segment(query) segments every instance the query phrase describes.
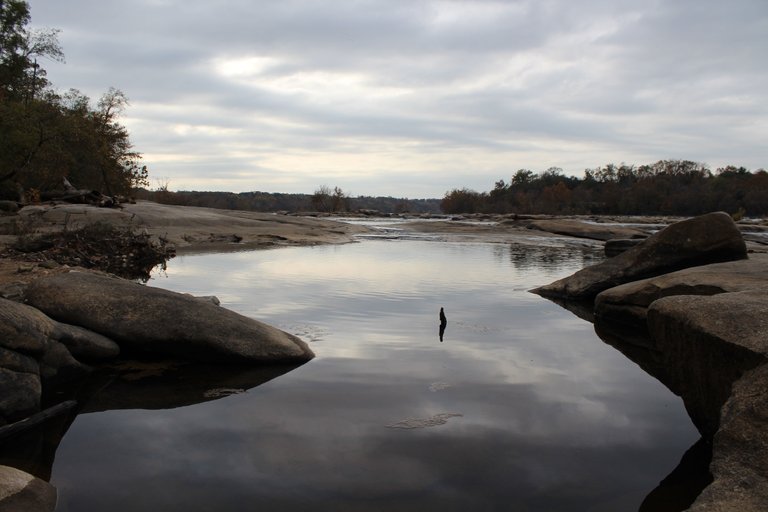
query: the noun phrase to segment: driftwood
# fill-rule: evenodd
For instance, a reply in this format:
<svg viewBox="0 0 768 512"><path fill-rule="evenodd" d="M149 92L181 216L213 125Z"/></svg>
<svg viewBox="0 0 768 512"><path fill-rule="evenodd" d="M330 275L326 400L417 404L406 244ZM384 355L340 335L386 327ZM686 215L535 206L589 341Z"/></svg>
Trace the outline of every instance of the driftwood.
<svg viewBox="0 0 768 512"><path fill-rule="evenodd" d="M69 191L53 190L41 193L41 200L46 201L59 201L76 204L85 204L94 205L102 207L112 207L117 205L117 201L112 197L104 195L97 191L89 190L75 190Z"/></svg>
<svg viewBox="0 0 768 512"><path fill-rule="evenodd" d="M115 197L105 195L98 191L85 189L78 189L71 184L66 178L63 178L63 190L54 190L46 191L41 193L40 199L44 201L60 201L77 204L85 204L94 205L102 207L114 207L119 206L119 200Z"/></svg>
<svg viewBox="0 0 768 512"><path fill-rule="evenodd" d="M43 423L48 420L72 409L77 406L76 400L70 400L55 405L44 410L34 414L29 417L14 423L0 427L0 440L31 429Z"/></svg>

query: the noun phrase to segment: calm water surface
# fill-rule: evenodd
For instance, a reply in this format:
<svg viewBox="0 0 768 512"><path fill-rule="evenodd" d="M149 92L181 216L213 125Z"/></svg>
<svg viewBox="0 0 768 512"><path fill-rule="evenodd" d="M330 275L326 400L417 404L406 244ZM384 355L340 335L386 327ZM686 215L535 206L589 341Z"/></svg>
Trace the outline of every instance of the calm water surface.
<svg viewBox="0 0 768 512"><path fill-rule="evenodd" d="M574 272L597 256L581 248L370 240L350 245L179 257L171 262L166 274L157 275L149 285L220 298L222 305L302 336L316 353L318 358L262 385L216 400L168 410L117 410L79 415L58 449L52 482L59 490L59 511L242 511L250 510L409 511L610 511L637 510L644 498L678 463L683 453L698 437L678 398L594 334L592 325L526 290ZM443 343L438 338L438 311L444 306L448 321Z"/></svg>

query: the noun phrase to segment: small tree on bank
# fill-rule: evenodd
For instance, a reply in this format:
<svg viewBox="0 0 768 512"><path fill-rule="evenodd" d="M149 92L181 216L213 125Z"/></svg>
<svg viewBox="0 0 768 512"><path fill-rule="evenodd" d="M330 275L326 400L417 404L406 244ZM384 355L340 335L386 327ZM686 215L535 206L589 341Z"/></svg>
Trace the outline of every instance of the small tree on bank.
<svg viewBox="0 0 768 512"><path fill-rule="evenodd" d="M349 210L349 195L337 186L332 191L328 185L321 185L314 193L311 198L312 209L320 212L335 213Z"/></svg>

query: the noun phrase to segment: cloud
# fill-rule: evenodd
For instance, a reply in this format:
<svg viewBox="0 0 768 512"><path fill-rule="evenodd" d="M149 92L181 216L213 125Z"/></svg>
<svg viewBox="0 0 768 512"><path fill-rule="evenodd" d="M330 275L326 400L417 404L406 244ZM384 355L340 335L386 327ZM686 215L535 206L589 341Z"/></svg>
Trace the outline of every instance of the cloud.
<svg viewBox="0 0 768 512"><path fill-rule="evenodd" d="M440 197L451 185L486 190L521 167L539 170L558 165L573 174L612 161L647 163L663 158L684 158L707 162L713 167L732 163L754 168L765 166L767 73L760 64L768 46L764 36L768 13L763 0L744 0L735 5L715 2L543 1L378 0L313 2L308 0L195 2L149 0L132 2L31 0L33 25L59 27L68 64L48 63L49 77L61 88L75 87L94 97L114 84L133 100L125 120L153 175L168 177L172 188L310 192L328 178L344 188L359 186L355 193Z"/></svg>

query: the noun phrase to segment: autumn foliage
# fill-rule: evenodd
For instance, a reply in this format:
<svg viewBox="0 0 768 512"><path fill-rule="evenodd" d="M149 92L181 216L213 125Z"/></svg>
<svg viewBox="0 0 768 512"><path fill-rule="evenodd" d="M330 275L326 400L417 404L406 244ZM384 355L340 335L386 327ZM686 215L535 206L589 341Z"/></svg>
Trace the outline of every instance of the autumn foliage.
<svg viewBox="0 0 768 512"><path fill-rule="evenodd" d="M465 188L448 191L441 202L441 209L446 213L523 213L578 214L661 215L696 215L714 211L724 211L735 214L761 216L768 214L768 172L761 169L751 172L743 167L729 166L711 171L706 165L686 160L662 160L653 164L637 166L624 164L618 165L612 164L585 171L583 179L564 175L560 168L551 168L541 174L523 169L516 172L508 182L499 180L490 192L476 192Z"/></svg>

